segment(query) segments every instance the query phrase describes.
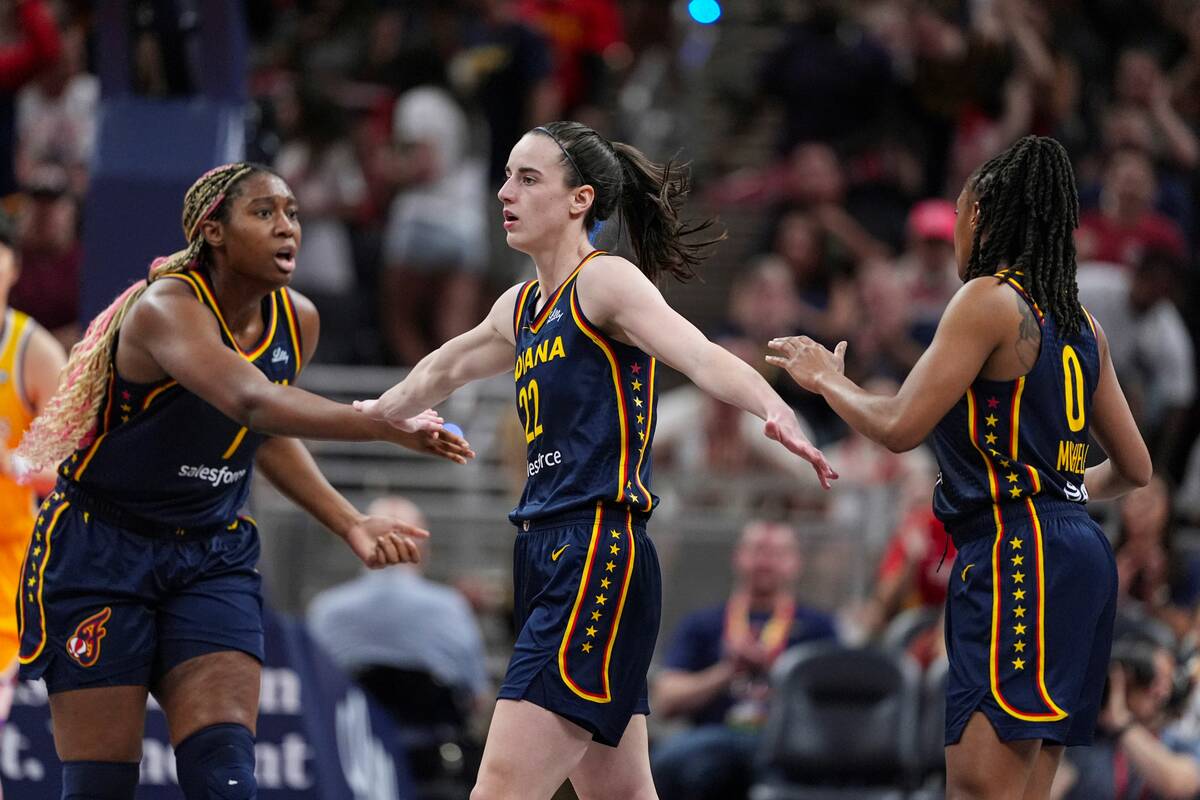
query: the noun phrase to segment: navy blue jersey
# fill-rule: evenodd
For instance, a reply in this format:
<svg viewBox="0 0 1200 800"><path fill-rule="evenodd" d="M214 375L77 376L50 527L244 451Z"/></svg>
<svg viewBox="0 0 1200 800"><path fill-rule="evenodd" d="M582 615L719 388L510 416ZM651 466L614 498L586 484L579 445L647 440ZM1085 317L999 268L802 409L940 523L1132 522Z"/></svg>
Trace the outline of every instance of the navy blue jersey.
<svg viewBox="0 0 1200 800"><path fill-rule="evenodd" d="M171 379L149 384L131 382L116 375L114 346L111 377L101 407L94 439L61 463L58 473L90 494L110 502L131 515L179 528L196 528L234 522L247 497L255 452L266 437L250 431ZM261 370L273 383L292 384L301 367L301 343L297 316L286 288L271 293L262 302L264 329L262 340L248 351L242 351L223 319L207 276L199 271L163 275L187 283L198 299L216 315L224 342Z"/></svg>
<svg viewBox="0 0 1200 800"><path fill-rule="evenodd" d="M1063 338L1051 316L1043 314L1020 284L1021 272L997 275L1014 288L1033 310L1041 329L1040 352L1032 369L1025 376L1007 382L976 378L965 394L933 430L933 443L941 473L934 495L934 511L954 536L957 525L979 512L1008 504L1026 504L1039 496L1082 504L1088 499L1083 482L1088 453L1088 418L1101 367L1093 319L1084 311L1085 322L1077 334Z"/></svg>
<svg viewBox="0 0 1200 800"><path fill-rule="evenodd" d="M651 449L655 420L655 360L636 348L608 338L583 315L576 291L576 279L583 266L602 251L595 251L587 256L539 310L538 281L527 282L520 290L514 312L516 357L514 373L517 405L527 444L527 481L519 503L509 517L514 523L542 519L575 509L594 508L597 501L625 505L649 513L658 499L650 491Z"/></svg>

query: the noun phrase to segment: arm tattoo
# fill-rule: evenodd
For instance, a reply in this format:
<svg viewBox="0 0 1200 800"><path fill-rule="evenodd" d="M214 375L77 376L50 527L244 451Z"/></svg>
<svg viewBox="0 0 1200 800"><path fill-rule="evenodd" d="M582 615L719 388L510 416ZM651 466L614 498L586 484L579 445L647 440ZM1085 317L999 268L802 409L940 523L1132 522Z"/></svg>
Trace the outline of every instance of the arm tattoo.
<svg viewBox="0 0 1200 800"><path fill-rule="evenodd" d="M1033 368L1040 351L1041 329L1033 312L1024 298L1018 295L1016 301L1021 317L1018 332L1018 337L1015 344L1017 356L1023 367L1027 371Z"/></svg>

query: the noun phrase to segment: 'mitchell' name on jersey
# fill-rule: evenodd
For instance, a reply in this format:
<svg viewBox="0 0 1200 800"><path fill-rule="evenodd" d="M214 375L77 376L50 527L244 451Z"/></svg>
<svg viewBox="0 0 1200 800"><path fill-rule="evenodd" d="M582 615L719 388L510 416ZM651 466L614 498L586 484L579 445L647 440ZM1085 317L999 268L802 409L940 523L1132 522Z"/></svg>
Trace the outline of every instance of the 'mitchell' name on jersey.
<svg viewBox="0 0 1200 800"><path fill-rule="evenodd" d="M644 512L651 511L658 499L650 492L651 449L655 420L655 360L638 349L608 338L582 314L575 288L578 272L600 250L588 256L539 309L540 292L536 280L522 286L514 312L516 355L514 373L517 407L527 446L527 481L519 504L509 517L515 522L532 521L576 509L593 508L597 501L627 505Z"/></svg>
<svg viewBox="0 0 1200 800"><path fill-rule="evenodd" d="M121 378L114 369L102 406L95 438L62 463L58 474L77 483L87 492L115 504L131 514L181 528L201 527L233 521L246 502L255 452L266 438L245 428L172 380L142 385ZM163 276L184 282L217 319L223 341L277 384L292 384L301 367L301 345L298 319L287 289L279 289L262 300L264 332L258 345L242 351L223 319L207 275L200 270Z"/></svg>
<svg viewBox="0 0 1200 800"><path fill-rule="evenodd" d="M1035 502L1039 496L1083 504L1088 500L1084 479L1089 454L1088 425L1093 395L1099 379L1099 354L1093 319L1086 312L1079 333L1063 337L1051 316L1043 314L1020 284L1021 272L998 274L1031 306L1042 330L1039 356L1028 374L1011 382L977 379L934 430L933 441L941 472L934 496L934 511L953 532L955 523L994 505Z"/></svg>

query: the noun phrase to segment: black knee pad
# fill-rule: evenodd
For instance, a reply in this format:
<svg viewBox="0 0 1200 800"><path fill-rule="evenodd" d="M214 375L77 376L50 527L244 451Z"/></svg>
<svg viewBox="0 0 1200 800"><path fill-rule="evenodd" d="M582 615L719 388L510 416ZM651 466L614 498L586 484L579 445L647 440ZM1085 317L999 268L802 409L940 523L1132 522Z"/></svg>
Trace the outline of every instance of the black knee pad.
<svg viewBox="0 0 1200 800"><path fill-rule="evenodd" d="M139 763L86 761L68 761L63 763L62 776L62 800L134 800L140 773Z"/></svg>
<svg viewBox="0 0 1200 800"><path fill-rule="evenodd" d="M254 737L246 727L235 724L217 724L200 730L188 737L175 748L178 780L186 800L256 800L257 786L254 775L255 767Z"/></svg>

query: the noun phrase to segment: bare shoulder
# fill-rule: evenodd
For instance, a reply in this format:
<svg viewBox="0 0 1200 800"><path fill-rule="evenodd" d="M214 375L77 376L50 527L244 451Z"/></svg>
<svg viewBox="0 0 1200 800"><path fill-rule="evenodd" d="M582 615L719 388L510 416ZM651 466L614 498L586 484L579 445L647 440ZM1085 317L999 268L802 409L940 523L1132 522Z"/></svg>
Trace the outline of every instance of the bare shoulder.
<svg viewBox="0 0 1200 800"><path fill-rule="evenodd" d="M624 257L610 254L604 254L591 259L580 270L577 282L581 289L591 290L591 289L642 283L653 286L637 266Z"/></svg>
<svg viewBox="0 0 1200 800"><path fill-rule="evenodd" d="M1021 317L1021 308L1029 308L1015 291L994 276L988 275L975 278L967 282L955 293L947 307L944 317L982 328L1001 330L1006 330Z"/></svg>
<svg viewBox="0 0 1200 800"><path fill-rule="evenodd" d="M192 285L188 281L160 278L149 285L140 297L128 311L121 325L122 341L139 339L142 335L159 335L181 328L188 331L196 326L210 326L216 331L216 320L199 300Z"/></svg>
<svg viewBox="0 0 1200 800"><path fill-rule="evenodd" d="M584 265L577 278L577 293L584 311L593 321L598 322L641 299L661 296L657 288L635 264L620 256L602 255L594 258Z"/></svg>

